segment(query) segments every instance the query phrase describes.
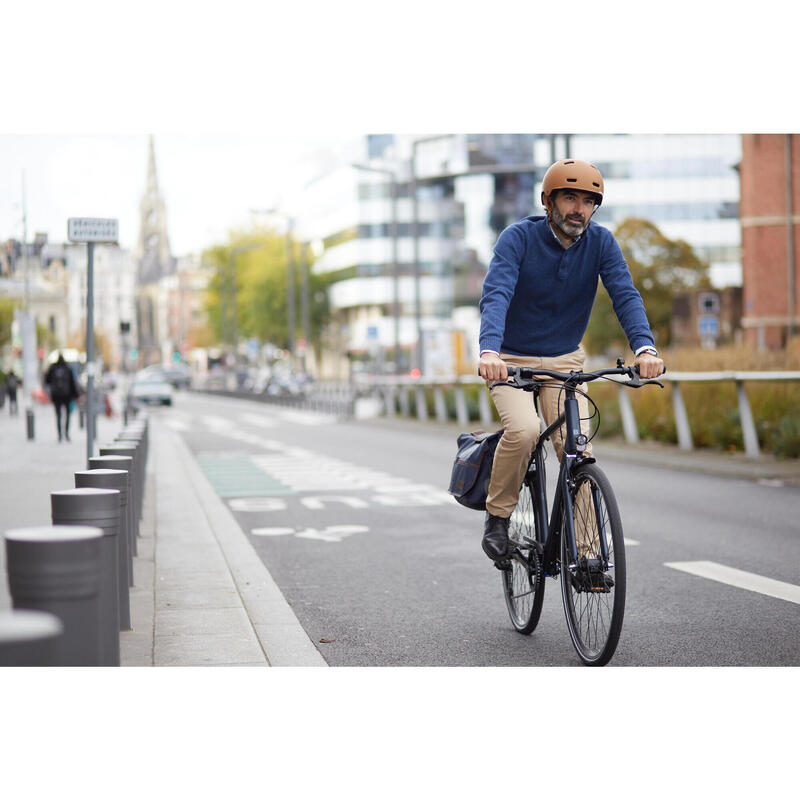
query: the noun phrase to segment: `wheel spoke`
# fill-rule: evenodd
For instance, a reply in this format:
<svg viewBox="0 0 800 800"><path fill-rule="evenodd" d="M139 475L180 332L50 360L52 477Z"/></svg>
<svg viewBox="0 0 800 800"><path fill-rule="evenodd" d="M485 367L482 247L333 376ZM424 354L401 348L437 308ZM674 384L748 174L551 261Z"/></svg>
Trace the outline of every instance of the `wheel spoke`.
<svg viewBox="0 0 800 800"><path fill-rule="evenodd" d="M535 521L530 488L524 484L521 489L518 505L512 514L509 526L509 540L520 551L520 555L510 558L510 569L503 571L503 583L506 602L511 620L517 630L524 633L530 633L536 625L541 607L543 587L529 568L529 559L536 561L529 546L524 543L525 539L535 540Z"/></svg>

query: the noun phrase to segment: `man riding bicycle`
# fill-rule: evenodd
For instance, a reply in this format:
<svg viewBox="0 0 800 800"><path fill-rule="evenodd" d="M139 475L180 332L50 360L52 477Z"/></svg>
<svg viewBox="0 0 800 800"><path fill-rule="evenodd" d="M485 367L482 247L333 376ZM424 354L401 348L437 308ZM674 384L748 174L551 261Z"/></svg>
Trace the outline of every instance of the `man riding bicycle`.
<svg viewBox="0 0 800 800"><path fill-rule="evenodd" d="M664 363L658 356L644 307L621 251L611 232L590 220L603 199L604 181L597 167L578 159L564 159L553 164L544 175L541 197L547 216L529 216L506 228L498 238L482 290L479 373L486 381L504 429L495 453L487 499L482 548L494 562L507 558L509 519L516 506L528 461L539 435L539 420L529 394L507 386L490 384L508 379L507 365L547 369L561 372L582 371L586 354L580 344L589 322L599 277L609 294L617 317L627 337L642 378L657 378L664 370ZM544 385L540 391L540 403L546 426L552 424L564 408L560 387ZM578 395L583 435L589 434L587 400ZM563 438L559 430L551 439L560 460ZM591 452L591 443L583 448L587 457Z"/></svg>

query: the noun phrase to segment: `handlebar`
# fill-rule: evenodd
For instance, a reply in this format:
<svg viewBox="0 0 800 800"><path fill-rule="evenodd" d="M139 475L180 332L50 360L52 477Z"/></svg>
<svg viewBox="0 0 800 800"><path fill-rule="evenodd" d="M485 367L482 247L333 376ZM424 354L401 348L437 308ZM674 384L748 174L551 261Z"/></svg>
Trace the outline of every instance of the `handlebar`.
<svg viewBox="0 0 800 800"><path fill-rule="evenodd" d="M543 382L539 379L543 376L552 378L573 386L602 378L609 375L625 375L629 377L629 381L620 383L635 389L648 384L654 384L664 388L660 381L653 379L641 380L639 373L638 365L621 366L621 358L618 367L598 370L592 372L572 371L567 374L541 368L520 367L506 366L509 378L508 384L517 388L531 390L538 387ZM505 383L505 381L497 381L494 385Z"/></svg>

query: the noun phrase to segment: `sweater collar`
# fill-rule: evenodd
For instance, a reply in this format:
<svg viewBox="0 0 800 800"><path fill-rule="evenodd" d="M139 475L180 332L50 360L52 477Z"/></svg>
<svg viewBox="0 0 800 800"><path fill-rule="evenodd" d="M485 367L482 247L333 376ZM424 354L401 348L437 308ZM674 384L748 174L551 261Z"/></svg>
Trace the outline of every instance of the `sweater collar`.
<svg viewBox="0 0 800 800"><path fill-rule="evenodd" d="M584 236L589 227L587 224L587 227L583 234L575 238L570 248L565 248L552 228L546 216L540 215L527 217L532 221L541 223L549 232L549 236L560 251L565 252L578 244ZM591 219L589 223L591 225Z"/></svg>

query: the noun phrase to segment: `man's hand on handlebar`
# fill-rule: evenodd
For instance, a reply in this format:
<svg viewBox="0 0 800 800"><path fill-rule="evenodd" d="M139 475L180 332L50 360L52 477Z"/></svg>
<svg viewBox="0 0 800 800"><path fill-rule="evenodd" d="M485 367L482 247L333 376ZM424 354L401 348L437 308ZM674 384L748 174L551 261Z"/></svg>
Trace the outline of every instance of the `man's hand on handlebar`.
<svg viewBox="0 0 800 800"><path fill-rule="evenodd" d="M664 371L664 364L663 360L646 352L642 352L634 359L634 366L638 366L641 379L653 379L659 377Z"/></svg>
<svg viewBox="0 0 800 800"><path fill-rule="evenodd" d="M481 355L479 363L479 373L482 378L489 381L505 381L508 377L508 372L505 362L496 354L486 352Z"/></svg>

